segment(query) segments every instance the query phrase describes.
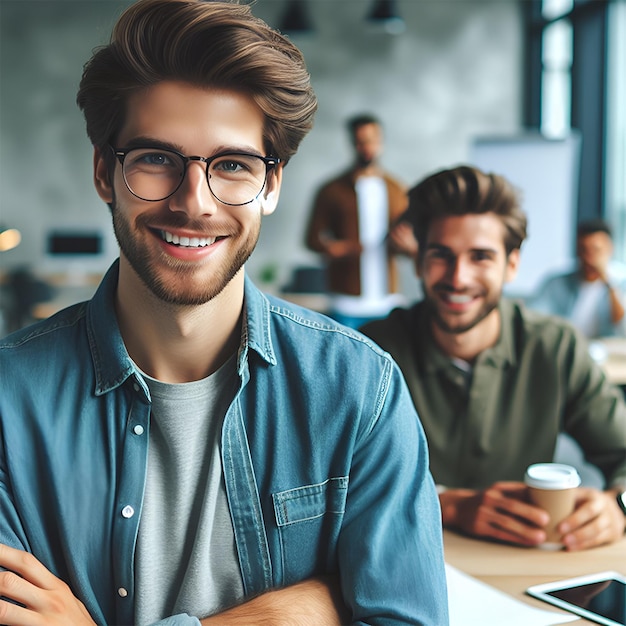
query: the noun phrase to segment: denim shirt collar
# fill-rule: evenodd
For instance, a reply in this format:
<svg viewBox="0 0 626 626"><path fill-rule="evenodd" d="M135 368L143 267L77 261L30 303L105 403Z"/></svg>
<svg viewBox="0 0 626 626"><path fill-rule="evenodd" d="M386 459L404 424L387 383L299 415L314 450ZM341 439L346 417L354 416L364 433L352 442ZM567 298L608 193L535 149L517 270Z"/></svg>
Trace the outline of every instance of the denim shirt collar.
<svg viewBox="0 0 626 626"><path fill-rule="evenodd" d="M88 337L94 366L96 383L95 395L102 395L122 385L128 378L136 373L136 369L127 351L122 338L115 311L115 296L118 282L119 258L110 267L93 297L87 306L86 320ZM238 369L241 376L246 366L249 348L253 350L270 365L275 365L277 361L272 343L270 324L270 304L265 295L257 289L246 275L244 287L244 314L242 336L239 350ZM142 378L137 377L147 396L150 396Z"/></svg>
<svg viewBox="0 0 626 626"><path fill-rule="evenodd" d="M253 283L246 275L244 287L244 317L240 353L246 351L248 347L258 353L261 358L271 365L275 365L277 361L275 351L273 346L270 319L270 312L271 306L268 299Z"/></svg>

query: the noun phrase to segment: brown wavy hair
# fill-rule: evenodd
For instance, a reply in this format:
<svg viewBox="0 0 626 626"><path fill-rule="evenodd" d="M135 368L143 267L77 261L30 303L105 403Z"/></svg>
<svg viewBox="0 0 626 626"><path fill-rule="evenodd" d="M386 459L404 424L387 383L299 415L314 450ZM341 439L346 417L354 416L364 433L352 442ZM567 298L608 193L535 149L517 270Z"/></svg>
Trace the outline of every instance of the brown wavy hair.
<svg viewBox="0 0 626 626"><path fill-rule="evenodd" d="M93 145L101 148L114 143L124 123L127 99L135 92L165 80L180 80L197 86L232 89L250 95L265 114L265 148L268 154L287 162L297 150L300 143L312 126L317 103L302 54L288 39L251 14L250 6L227 2L209 2L198 0L140 0L123 12L113 30L109 44L96 50L85 66L77 95L77 102L85 117L88 135Z"/></svg>
<svg viewBox="0 0 626 626"><path fill-rule="evenodd" d="M409 207L403 219L412 224L418 243L418 253L421 257L426 248L428 234L431 222L437 218L470 214L493 213L500 218L506 230L504 243L507 255L513 250L520 248L527 235L527 218L520 205L520 193L504 177L491 173L486 173L475 167L464 165L450 169L442 170L424 179L409 191Z"/></svg>

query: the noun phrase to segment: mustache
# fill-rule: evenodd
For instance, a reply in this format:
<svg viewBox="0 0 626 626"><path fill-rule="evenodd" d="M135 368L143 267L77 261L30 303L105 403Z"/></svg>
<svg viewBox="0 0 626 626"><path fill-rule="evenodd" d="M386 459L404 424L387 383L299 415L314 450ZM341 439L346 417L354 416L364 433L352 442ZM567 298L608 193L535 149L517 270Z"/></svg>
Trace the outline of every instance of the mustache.
<svg viewBox="0 0 626 626"><path fill-rule="evenodd" d="M484 297L486 293L484 289L473 287L475 288L466 287L459 289L447 283L439 283L432 286L432 293L443 294L454 294L458 296Z"/></svg>
<svg viewBox="0 0 626 626"><path fill-rule="evenodd" d="M236 232L232 225L217 220L212 216L209 222L205 219L188 219L185 214L174 213L165 217L160 214L151 215L149 214L143 214L136 217L136 225L141 227L152 228L156 222L160 230L167 230L186 229L197 232L209 232L213 233L218 232L223 235L232 235Z"/></svg>
<svg viewBox="0 0 626 626"><path fill-rule="evenodd" d="M439 292L451 293L464 294L469 294L471 290L469 288L465 288L459 289L447 283L438 283L433 286L433 290Z"/></svg>

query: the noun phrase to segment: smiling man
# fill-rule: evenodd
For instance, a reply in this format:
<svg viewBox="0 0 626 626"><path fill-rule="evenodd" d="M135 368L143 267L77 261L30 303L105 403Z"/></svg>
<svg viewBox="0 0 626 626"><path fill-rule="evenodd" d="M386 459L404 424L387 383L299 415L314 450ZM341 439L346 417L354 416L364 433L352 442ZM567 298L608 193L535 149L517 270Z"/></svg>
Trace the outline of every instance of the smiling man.
<svg viewBox="0 0 626 626"><path fill-rule="evenodd" d="M438 485L444 526L459 529L471 535L533 546L545 541L546 512L526 502L522 480L528 464L553 460L558 433L565 430L580 443L588 459L602 470L607 482L607 491L579 488L576 511L559 527L567 550L583 549L620 539L626 527L626 409L620 390L609 384L601 370L589 356L585 339L565 321L535 313L502 296L503 285L515 277L520 260L520 248L526 236L526 219L514 190L504 178L463 166L430 175L409 192L410 203L405 219L412 224L417 241L417 272L422 281L424 300L407 309L396 309L384 320L365 325L361 330L390 352L402 369L428 437L432 472Z"/></svg>
<svg viewBox="0 0 626 626"><path fill-rule="evenodd" d="M245 275L244 264L256 246L263 218L276 210L285 166L312 125L316 102L301 53L285 38L251 15L250 6L191 0L141 0L121 15L109 45L99 49L85 67L78 95L94 150L94 179L97 192L110 209L120 252L94 297L0 342L0 569L0 623L8 625L146 625L359 624L445 626L448 622L439 504L429 469L425 438L403 378L392 360L370 341L323 316L262 294Z"/></svg>

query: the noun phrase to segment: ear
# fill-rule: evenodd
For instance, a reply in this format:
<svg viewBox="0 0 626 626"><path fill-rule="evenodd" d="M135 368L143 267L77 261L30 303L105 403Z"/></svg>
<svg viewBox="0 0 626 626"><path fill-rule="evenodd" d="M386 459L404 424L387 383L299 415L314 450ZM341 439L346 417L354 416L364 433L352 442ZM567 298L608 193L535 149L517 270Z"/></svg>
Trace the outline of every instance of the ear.
<svg viewBox="0 0 626 626"><path fill-rule="evenodd" d="M94 147L93 167L94 169L94 184L97 192L101 199L109 205L113 200L113 190L109 175L109 171L106 160L99 148Z"/></svg>
<svg viewBox="0 0 626 626"><path fill-rule="evenodd" d="M505 270L505 282L512 282L517 275L519 266L520 258L520 249L518 248L510 252L507 258L507 262Z"/></svg>
<svg viewBox="0 0 626 626"><path fill-rule="evenodd" d="M282 182L283 164L281 163L277 165L268 173L266 186L261 199L262 215L269 215L273 213L277 206Z"/></svg>

